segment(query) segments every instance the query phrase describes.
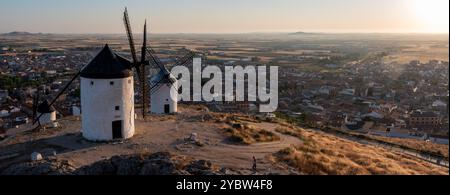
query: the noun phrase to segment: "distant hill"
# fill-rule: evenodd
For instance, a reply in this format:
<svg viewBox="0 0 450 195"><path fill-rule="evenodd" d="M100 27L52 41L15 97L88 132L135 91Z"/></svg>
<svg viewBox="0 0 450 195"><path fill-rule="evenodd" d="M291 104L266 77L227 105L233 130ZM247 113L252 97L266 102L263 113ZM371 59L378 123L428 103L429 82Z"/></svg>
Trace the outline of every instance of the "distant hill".
<svg viewBox="0 0 450 195"><path fill-rule="evenodd" d="M33 33L22 31L13 31L15 32L11 32L2 34L0 35L9 36L22 36L37 35L42 35L42 33Z"/></svg>
<svg viewBox="0 0 450 195"><path fill-rule="evenodd" d="M319 33L312 33L299 31L299 32L290 33L289 35L315 35Z"/></svg>

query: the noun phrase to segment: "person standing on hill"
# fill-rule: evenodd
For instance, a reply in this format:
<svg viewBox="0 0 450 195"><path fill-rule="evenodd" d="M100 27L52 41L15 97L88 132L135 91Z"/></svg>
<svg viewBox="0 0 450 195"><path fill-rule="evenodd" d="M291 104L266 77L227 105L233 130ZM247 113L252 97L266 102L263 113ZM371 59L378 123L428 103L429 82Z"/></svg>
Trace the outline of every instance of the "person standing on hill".
<svg viewBox="0 0 450 195"><path fill-rule="evenodd" d="M257 158L256 160L255 156L253 156L253 164L252 168L253 172L256 172L257 170Z"/></svg>

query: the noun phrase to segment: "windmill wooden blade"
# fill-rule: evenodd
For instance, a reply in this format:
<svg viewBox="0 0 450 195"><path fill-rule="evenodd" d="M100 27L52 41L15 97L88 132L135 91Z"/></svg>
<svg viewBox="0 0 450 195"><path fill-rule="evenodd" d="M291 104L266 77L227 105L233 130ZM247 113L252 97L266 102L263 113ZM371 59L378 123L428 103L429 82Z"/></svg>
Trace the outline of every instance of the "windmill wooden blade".
<svg viewBox="0 0 450 195"><path fill-rule="evenodd" d="M140 68L140 78L141 92L142 98L141 96L142 106L142 113L144 119L145 117L147 112L147 108L149 104L148 101L148 96L147 77L147 73L145 65L149 63L147 62L146 58L147 38L147 25L146 20L144 25L143 40L143 44L141 50L141 61L139 66Z"/></svg>
<svg viewBox="0 0 450 195"><path fill-rule="evenodd" d="M33 99L33 103L32 107L33 111L33 122L34 124L37 117L37 109L40 97L39 99L39 91L37 91L34 96Z"/></svg>
<svg viewBox="0 0 450 195"><path fill-rule="evenodd" d="M131 29L129 26L129 20L127 12L127 10L125 10L125 21L127 28L127 34L129 38L131 55L134 56L133 59L134 63L134 67L136 70L137 75L140 82L142 84L145 79L145 68L143 62L145 62L146 55L142 56L141 54L141 62L138 62L134 45L133 37L131 33ZM141 48L145 48L146 46L146 24L144 27L144 36L143 47Z"/></svg>
<svg viewBox="0 0 450 195"><path fill-rule="evenodd" d="M145 53L146 53L147 43L147 30L146 23L145 21L144 30L144 34L143 43L141 51L141 61L138 61L138 59L136 53L135 45L133 35L131 28L131 25L127 9L126 7L124 13L124 18L123 18L129 43L131 55L133 60L133 66L136 70L138 78L140 84L141 92L142 114L143 118L145 118L147 106L148 105L147 101L148 95L147 90L147 80L146 82L147 74L145 69L145 65L148 64Z"/></svg>
<svg viewBox="0 0 450 195"><path fill-rule="evenodd" d="M151 64L155 65L162 71L166 74L170 74L170 72L166 69L164 65L152 51L151 49L148 49L149 48L151 47L148 47L146 52L147 52L147 53L150 58L150 60L149 60Z"/></svg>
<svg viewBox="0 0 450 195"><path fill-rule="evenodd" d="M147 86L145 65L143 64L139 64L141 65L135 66L137 74L139 78L140 86L141 90L141 96L142 110L142 114L144 118L147 112L147 105L149 105L148 102L147 97L148 99L148 88Z"/></svg>
<svg viewBox="0 0 450 195"><path fill-rule="evenodd" d="M162 86L161 83L167 78L163 77L159 80L159 81L154 84L153 83L153 87L152 85L150 89L150 93L151 95L153 94Z"/></svg>
<svg viewBox="0 0 450 195"><path fill-rule="evenodd" d="M124 18L123 18L129 43L130 49L131 54L134 66L137 66L138 64L138 63L135 46L132 32L131 27L131 26L127 9L126 7L124 13Z"/></svg>
<svg viewBox="0 0 450 195"><path fill-rule="evenodd" d="M150 95L154 94L162 85L161 84L162 82L168 79L168 80L171 84L171 89L172 87L175 91L179 91L178 90L175 86L174 83L177 81L175 80L170 79L172 78L166 78L168 77L164 76L162 77L161 78L161 79L150 87Z"/></svg>
<svg viewBox="0 0 450 195"><path fill-rule="evenodd" d="M149 56L149 60L150 64L151 64L155 65L161 69L161 68L165 66L164 65L158 57L157 55L156 57L156 53L149 45L146 50L147 55Z"/></svg>
<svg viewBox="0 0 450 195"><path fill-rule="evenodd" d="M80 70L79 72L77 72L74 76L66 85L58 94L51 102L49 106L52 106L57 100L69 87L73 82L74 81L80 76L81 72Z"/></svg>
<svg viewBox="0 0 450 195"><path fill-rule="evenodd" d="M152 95L155 91L155 90L160 84L163 80L162 78L161 80L160 80L155 84L152 86L151 85L150 91Z"/></svg>
<svg viewBox="0 0 450 195"><path fill-rule="evenodd" d="M196 55L195 52L194 52L190 50L187 51L189 52L182 57L178 59L177 60L175 64L175 66L183 66L190 62L191 59L192 61L192 58Z"/></svg>
<svg viewBox="0 0 450 195"><path fill-rule="evenodd" d="M81 72L80 70L79 72L75 74L73 78L65 85L63 89L59 91L59 92L55 97L49 104L49 107L53 106L53 105L59 98L69 87L73 82L74 81L80 76ZM42 117L44 113L41 113L34 121L33 125Z"/></svg>
<svg viewBox="0 0 450 195"><path fill-rule="evenodd" d="M142 67L143 66L139 65L134 67L136 71L138 77L138 81L142 84L143 74Z"/></svg>
<svg viewBox="0 0 450 195"><path fill-rule="evenodd" d="M164 81L166 81L167 77L164 75L158 74L154 77L158 77L158 76L160 77L157 82L153 82L151 88L152 91L153 89Z"/></svg>
<svg viewBox="0 0 450 195"><path fill-rule="evenodd" d="M175 86L173 85L176 81L176 79L173 79L169 70L165 67L163 63L161 63L155 54L154 50L150 47L148 47L147 50L147 55L148 55L150 59L150 63L156 66L162 71L164 75L162 75L158 82L157 82L150 87L150 93L152 94L162 85L160 85L163 81L167 81L172 84L172 88L173 87ZM178 61L176 65L184 65L189 62L189 60L193 58L195 55L195 53L191 51L189 53L184 56ZM173 88L176 90L178 89Z"/></svg>
<svg viewBox="0 0 450 195"><path fill-rule="evenodd" d="M141 50L141 62L142 64L146 64L146 57L147 41L147 23L146 20L144 25L143 40L143 44Z"/></svg>

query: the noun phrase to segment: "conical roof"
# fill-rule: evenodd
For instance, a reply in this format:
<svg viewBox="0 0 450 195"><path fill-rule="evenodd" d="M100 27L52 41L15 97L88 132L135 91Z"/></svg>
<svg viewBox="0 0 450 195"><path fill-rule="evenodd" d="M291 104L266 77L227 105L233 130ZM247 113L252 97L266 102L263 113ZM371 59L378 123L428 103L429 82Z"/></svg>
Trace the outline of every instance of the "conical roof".
<svg viewBox="0 0 450 195"><path fill-rule="evenodd" d="M115 53L111 50L107 44L100 52L81 72L81 77L87 78L100 79L126 78L133 75L131 62Z"/></svg>
<svg viewBox="0 0 450 195"><path fill-rule="evenodd" d="M153 86L160 83L167 84L174 84L172 83L176 82L176 78L168 71L166 72L162 70L160 70L157 74L153 76L150 80L151 85Z"/></svg>
<svg viewBox="0 0 450 195"><path fill-rule="evenodd" d="M50 106L49 102L46 100L40 104L37 109L37 112L42 113L51 113L55 111L54 107L52 106Z"/></svg>

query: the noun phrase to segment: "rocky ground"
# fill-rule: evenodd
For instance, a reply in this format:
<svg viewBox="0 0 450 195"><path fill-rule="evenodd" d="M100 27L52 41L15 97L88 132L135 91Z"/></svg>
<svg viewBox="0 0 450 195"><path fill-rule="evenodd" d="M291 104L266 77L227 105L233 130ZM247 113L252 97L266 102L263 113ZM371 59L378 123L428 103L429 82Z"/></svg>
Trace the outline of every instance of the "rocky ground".
<svg viewBox="0 0 450 195"><path fill-rule="evenodd" d="M77 168L67 160L59 160L55 158L51 159L45 159L40 161L20 163L9 167L0 174L5 175L214 175L233 174L230 170L213 165L210 161L189 159L183 156L174 155L167 152L158 152L160 153L148 154L143 154L116 156L109 159L96 162L90 165L84 166Z"/></svg>

